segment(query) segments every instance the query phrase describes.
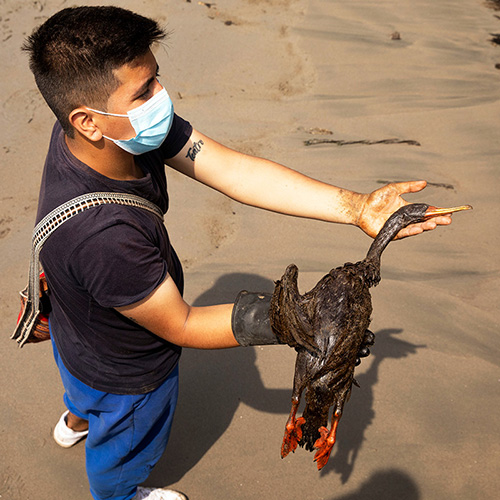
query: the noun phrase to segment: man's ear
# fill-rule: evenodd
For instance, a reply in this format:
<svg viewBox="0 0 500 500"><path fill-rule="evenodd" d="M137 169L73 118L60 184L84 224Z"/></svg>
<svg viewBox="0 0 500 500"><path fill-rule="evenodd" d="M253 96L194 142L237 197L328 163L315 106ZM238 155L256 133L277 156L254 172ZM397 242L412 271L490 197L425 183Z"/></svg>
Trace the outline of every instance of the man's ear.
<svg viewBox="0 0 500 500"><path fill-rule="evenodd" d="M74 129L91 141L96 142L100 141L103 137L103 134L97 124L95 123L93 113L86 108L82 107L73 110L69 115L69 120Z"/></svg>

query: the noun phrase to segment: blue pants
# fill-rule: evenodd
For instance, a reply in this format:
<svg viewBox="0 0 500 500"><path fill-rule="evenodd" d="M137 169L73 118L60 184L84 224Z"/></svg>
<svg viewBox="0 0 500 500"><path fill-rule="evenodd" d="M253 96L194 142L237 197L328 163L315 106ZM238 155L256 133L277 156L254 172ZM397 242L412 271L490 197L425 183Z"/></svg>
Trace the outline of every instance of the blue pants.
<svg viewBox="0 0 500 500"><path fill-rule="evenodd" d="M86 442L86 468L92 496L96 500L131 500L135 495L137 486L145 480L153 467L163 454L168 440L178 395L178 371L177 367L162 385L153 391L143 395L119 395L102 392L91 388L71 375L62 362L54 342L52 341L56 363L59 369L65 390L64 403L70 412L89 421L89 432Z"/></svg>

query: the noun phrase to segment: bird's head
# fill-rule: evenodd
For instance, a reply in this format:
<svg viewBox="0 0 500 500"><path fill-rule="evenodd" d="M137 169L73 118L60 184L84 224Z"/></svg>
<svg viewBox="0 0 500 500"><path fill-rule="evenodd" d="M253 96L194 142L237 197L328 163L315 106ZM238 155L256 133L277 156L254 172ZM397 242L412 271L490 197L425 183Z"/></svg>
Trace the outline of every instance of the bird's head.
<svg viewBox="0 0 500 500"><path fill-rule="evenodd" d="M380 281L380 258L383 251L390 241L398 234L400 230L411 224L420 223L437 216L449 215L455 212L472 209L470 205L461 206L449 208L440 208L421 203L404 205L392 214L386 222L373 242L369 250L365 260L367 267L366 273L371 287Z"/></svg>
<svg viewBox="0 0 500 500"><path fill-rule="evenodd" d="M412 204L409 204L402 207L391 215L386 224L391 223L391 225L399 227L399 230L411 224L423 222L431 218L439 216L450 215L455 212L472 209L473 208L469 205L447 208L440 208L421 203L416 203Z"/></svg>
<svg viewBox="0 0 500 500"><path fill-rule="evenodd" d="M397 235L400 230L411 224L420 223L437 216L450 215L455 212L472 209L470 205L461 206L449 208L440 208L423 203L407 204L400 208L391 215L386 222L376 238L376 240L380 240L384 241L383 247Z"/></svg>

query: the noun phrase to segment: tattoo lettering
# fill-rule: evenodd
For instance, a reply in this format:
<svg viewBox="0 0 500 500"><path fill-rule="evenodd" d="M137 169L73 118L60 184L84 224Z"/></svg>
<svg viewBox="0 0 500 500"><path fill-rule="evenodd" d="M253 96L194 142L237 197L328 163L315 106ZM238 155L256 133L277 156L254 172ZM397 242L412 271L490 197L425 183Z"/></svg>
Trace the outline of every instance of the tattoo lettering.
<svg viewBox="0 0 500 500"><path fill-rule="evenodd" d="M190 158L193 162L194 161L196 156L200 151L204 143L203 140L199 140L198 142L194 142L192 147L190 147L186 155L186 158Z"/></svg>

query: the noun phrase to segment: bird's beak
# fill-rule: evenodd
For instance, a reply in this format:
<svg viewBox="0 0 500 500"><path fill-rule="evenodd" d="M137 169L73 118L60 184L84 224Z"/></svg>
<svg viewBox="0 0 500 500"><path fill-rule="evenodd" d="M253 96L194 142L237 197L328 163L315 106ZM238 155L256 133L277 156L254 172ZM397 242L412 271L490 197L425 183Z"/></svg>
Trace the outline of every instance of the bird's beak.
<svg viewBox="0 0 500 500"><path fill-rule="evenodd" d="M442 208L431 206L430 205L425 214L425 219L439 216L449 215L453 213L466 210L471 210L473 207L469 205L460 206L449 208Z"/></svg>

